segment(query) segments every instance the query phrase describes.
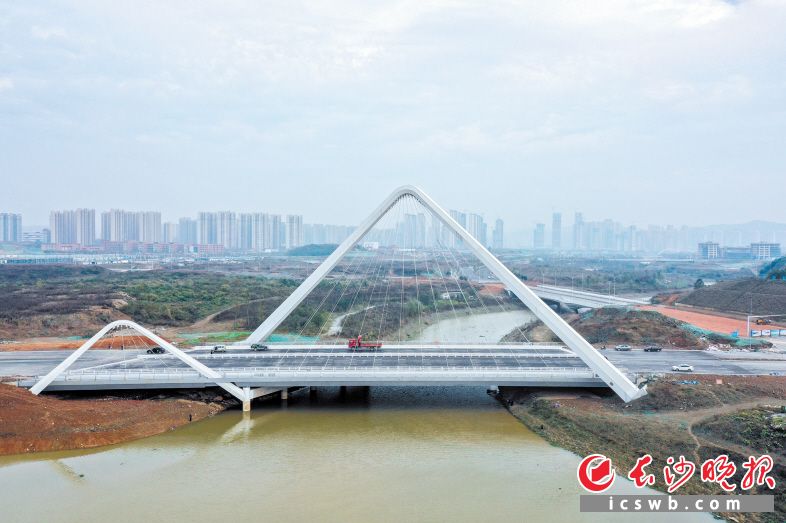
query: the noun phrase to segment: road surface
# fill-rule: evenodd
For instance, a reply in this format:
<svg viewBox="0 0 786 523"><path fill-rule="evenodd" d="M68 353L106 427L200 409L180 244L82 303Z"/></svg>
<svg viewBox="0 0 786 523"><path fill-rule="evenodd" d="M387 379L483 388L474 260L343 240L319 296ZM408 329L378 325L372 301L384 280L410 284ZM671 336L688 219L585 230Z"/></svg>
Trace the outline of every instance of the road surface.
<svg viewBox="0 0 786 523"><path fill-rule="evenodd" d="M290 346L286 348L275 348L262 352L253 352L246 350L232 350L224 354L210 354L208 349L191 350L191 355L212 368L267 368L272 369L321 368L326 369L372 367L427 367L431 368L450 367L514 369L518 367L544 367L577 368L585 366L581 360L567 350L555 346L533 348L506 346L491 346L472 348L431 347L427 349L404 346L387 348L377 351L354 352L342 347L312 348ZM766 353L718 352L683 350L667 350L649 353L638 350L620 352L609 349L601 352L614 364L632 373L650 373L671 372L672 365L686 363L694 366L696 373L711 374L786 374L786 356ZM147 355L142 351L112 351L95 349L88 351L70 370L98 368L117 369L174 369L187 368L180 361L169 355ZM0 376L38 376L47 373L69 355L72 351L0 352Z"/></svg>

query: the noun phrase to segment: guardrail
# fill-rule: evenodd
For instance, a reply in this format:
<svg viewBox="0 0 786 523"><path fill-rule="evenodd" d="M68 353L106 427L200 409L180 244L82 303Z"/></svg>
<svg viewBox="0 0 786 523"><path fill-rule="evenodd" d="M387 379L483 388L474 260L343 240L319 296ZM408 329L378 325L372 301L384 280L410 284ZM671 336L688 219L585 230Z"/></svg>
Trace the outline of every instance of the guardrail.
<svg viewBox="0 0 786 523"><path fill-rule="evenodd" d="M448 352L438 353L402 352L390 353L370 351L359 351L355 352L310 354L304 353L269 353L261 352L250 354L246 353L240 354L225 353L221 354L215 354L193 355L198 359L252 359L257 358L262 359L285 358L345 357L349 356L358 357L392 358L403 357L442 358L448 357L455 358L492 358L498 356L505 356L519 358L579 358L574 353L570 352L529 353L509 352L501 348L498 352L490 353L481 352L456 354ZM139 359L176 359L171 355L157 355L153 356L145 355ZM108 364L113 365L120 362Z"/></svg>
<svg viewBox="0 0 786 523"><path fill-rule="evenodd" d="M550 377L593 378L599 377L591 369L576 367L561 368L549 367L520 367L514 370L496 369L469 369L465 367L407 367L403 370L399 367L348 367L336 368L306 367L295 369L273 369L261 367L220 369L221 381L241 381L250 379L271 378L296 381L300 379L307 381L317 378L336 380L343 378L376 380L375 379L432 381L465 379L473 381L483 379L489 381L522 378L546 378ZM136 369L132 371L88 371L76 370L62 374L52 383L85 382L143 382L150 383L185 382L213 382L192 369L169 369L165 371L154 369Z"/></svg>

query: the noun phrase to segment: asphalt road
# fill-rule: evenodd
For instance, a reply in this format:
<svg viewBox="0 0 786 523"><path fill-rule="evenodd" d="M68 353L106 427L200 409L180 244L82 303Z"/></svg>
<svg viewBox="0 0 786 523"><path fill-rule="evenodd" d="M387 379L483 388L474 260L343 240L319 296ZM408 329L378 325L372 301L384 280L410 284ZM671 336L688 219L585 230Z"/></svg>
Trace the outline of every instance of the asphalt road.
<svg viewBox="0 0 786 523"><path fill-rule="evenodd" d="M582 361L559 347L501 349L497 348L451 349L440 347L425 349L401 348L387 348L380 351L350 352L342 347L309 349L271 349L263 352L237 351L212 355L206 350L194 350L190 354L212 368L335 368L402 367L472 367L512 369L522 367L585 367ZM624 352L606 350L601 352L614 364L630 372L650 373L671 372L672 365L686 363L694 366L696 373L715 374L769 374L775 372L786 375L786 357L756 353L732 353L672 350L650 353L639 350ZM153 369L184 368L185 364L170 355L150 356L140 351L111 351L94 349L88 352L73 365L74 370L108 365L112 369ZM0 376L33 376L46 374L73 351L38 351L34 352L0 352ZM762 357L774 358L765 361Z"/></svg>
<svg viewBox="0 0 786 523"><path fill-rule="evenodd" d="M74 350L58 350L56 351L24 351L0 352L0 376L25 376L45 374L55 367L71 354ZM96 350L89 350L69 368L75 370L125 360L134 359L145 352L140 350L126 350L122 351L112 350Z"/></svg>

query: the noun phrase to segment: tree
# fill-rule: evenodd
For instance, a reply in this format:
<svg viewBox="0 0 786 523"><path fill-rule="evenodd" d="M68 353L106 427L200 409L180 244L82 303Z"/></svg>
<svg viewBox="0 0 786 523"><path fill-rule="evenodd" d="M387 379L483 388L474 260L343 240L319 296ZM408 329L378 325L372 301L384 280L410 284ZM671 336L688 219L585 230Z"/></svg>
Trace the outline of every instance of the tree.
<svg viewBox="0 0 786 523"><path fill-rule="evenodd" d="M704 279L698 278L694 284L694 289L699 289L705 287L705 284L703 280Z"/></svg>

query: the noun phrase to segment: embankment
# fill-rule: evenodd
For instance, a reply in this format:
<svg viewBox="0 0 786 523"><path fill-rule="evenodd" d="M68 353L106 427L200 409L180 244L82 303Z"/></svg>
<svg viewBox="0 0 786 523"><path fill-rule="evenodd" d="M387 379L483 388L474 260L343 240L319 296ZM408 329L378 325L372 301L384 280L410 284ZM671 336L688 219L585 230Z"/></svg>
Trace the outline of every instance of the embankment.
<svg viewBox="0 0 786 523"><path fill-rule="evenodd" d="M657 481L654 488L665 491L662 470L669 455L677 458L682 455L700 465L706 459L727 453L739 468L733 480L739 484L743 474L741 464L748 456L769 453L775 461L773 476L777 484L774 492L762 488L758 493L775 494L776 512L769 514L722 514L728 521L773 523L786 521L786 455L783 429L772 421L786 401L786 377L705 376L665 377L648 386L649 395L627 405L611 394L541 391L530 389L501 388L500 398L514 416L551 443L583 456L593 453L601 453L611 458L618 471L625 475L639 457L648 452L654 459L649 471L656 473ZM677 492L683 494L723 494L718 486L703 483L695 477Z"/></svg>
<svg viewBox="0 0 786 523"><path fill-rule="evenodd" d="M165 396L155 396L151 394L114 394L110 397L33 395L28 390L0 383L0 455L89 448L120 443L161 433L214 415L235 404L233 400L212 391L205 391L188 394L169 394Z"/></svg>

